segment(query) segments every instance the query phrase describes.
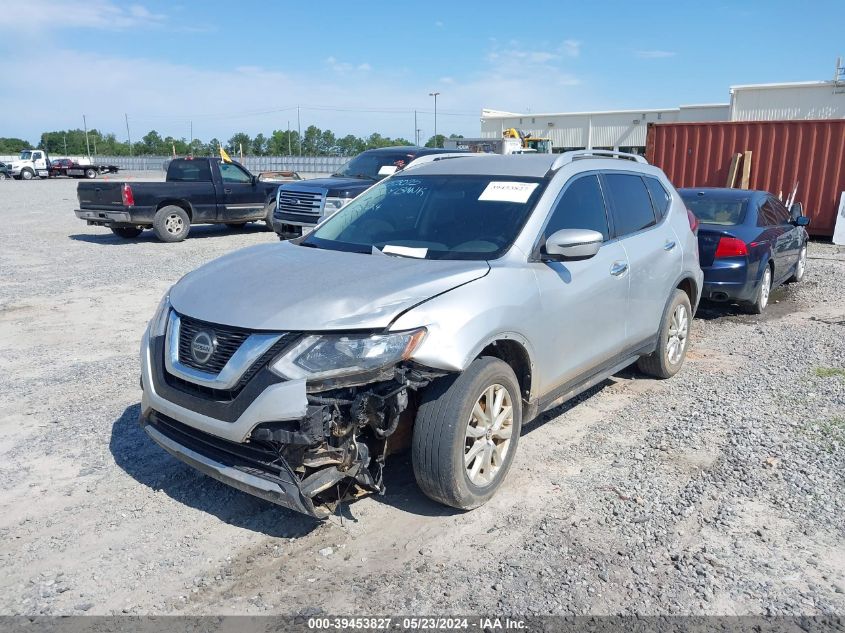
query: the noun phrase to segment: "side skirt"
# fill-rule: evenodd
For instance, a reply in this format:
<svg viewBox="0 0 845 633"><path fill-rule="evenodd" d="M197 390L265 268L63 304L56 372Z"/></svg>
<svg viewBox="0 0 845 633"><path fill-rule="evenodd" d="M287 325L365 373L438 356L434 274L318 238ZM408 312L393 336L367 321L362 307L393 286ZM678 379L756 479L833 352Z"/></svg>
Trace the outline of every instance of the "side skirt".
<svg viewBox="0 0 845 633"><path fill-rule="evenodd" d="M627 349L600 365L590 372L574 379L554 389L545 395L538 398L528 406L526 413L525 420L530 420L548 410L558 406L598 384L635 362L641 356L652 353L656 348L657 340L656 336L635 347Z"/></svg>

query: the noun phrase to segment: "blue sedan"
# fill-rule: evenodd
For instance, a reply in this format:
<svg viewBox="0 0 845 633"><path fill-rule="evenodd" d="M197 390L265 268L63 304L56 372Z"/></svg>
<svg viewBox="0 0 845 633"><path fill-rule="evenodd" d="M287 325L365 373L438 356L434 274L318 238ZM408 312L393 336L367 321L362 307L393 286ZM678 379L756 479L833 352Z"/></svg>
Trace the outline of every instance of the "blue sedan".
<svg viewBox="0 0 845 633"><path fill-rule="evenodd" d="M748 307L751 312L758 314L765 309L772 289L785 282L798 282L803 278L806 268L808 234L805 227L810 223L798 203L789 209L776 197L765 191L714 188L698 189L689 188L678 190L687 207L699 219L698 237L700 264L704 274L703 300L738 302Z"/></svg>

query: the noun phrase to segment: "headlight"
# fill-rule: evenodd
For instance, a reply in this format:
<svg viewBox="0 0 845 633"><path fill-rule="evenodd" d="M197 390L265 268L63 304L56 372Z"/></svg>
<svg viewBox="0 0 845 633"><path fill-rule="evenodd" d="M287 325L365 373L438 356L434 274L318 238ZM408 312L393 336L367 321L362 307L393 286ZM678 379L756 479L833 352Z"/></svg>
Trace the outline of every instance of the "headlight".
<svg viewBox="0 0 845 633"><path fill-rule="evenodd" d="M354 334L344 335L309 335L297 345L272 363L271 370L280 376L290 379L306 378L311 379L320 379L366 372L380 369L409 358L423 340L426 331L423 327L416 330L387 334L365 335Z"/></svg>
<svg viewBox="0 0 845 633"><path fill-rule="evenodd" d="M164 336L166 329L169 314L171 306L169 299L170 290L168 290L163 297L160 302L153 317L150 322L150 336L155 337Z"/></svg>
<svg viewBox="0 0 845 633"><path fill-rule="evenodd" d="M348 203L352 198L328 197L325 200L325 213L328 214L332 213L340 209Z"/></svg>

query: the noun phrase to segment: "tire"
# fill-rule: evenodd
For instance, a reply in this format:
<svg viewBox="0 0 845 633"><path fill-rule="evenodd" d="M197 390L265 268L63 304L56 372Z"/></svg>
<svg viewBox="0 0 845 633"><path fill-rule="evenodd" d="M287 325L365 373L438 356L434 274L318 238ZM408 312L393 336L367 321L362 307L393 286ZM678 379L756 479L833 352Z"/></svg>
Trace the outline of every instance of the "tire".
<svg viewBox="0 0 845 633"><path fill-rule="evenodd" d="M8 178L5 172L0 172L0 181L5 180Z"/></svg>
<svg viewBox="0 0 845 633"><path fill-rule="evenodd" d="M32 180L34 177L34 173L29 169L23 169L20 174L20 178L24 180Z"/></svg>
<svg viewBox="0 0 845 633"><path fill-rule="evenodd" d="M688 346L690 328L692 320L692 311L689 298L686 293L679 289L675 289L663 313L658 334L658 347L652 354L638 358L638 368L644 373L657 378L664 379L672 377L679 371L683 364Z"/></svg>
<svg viewBox="0 0 845 633"><path fill-rule="evenodd" d="M268 202L267 207L268 209L266 214L264 220L267 230L274 231L272 218L275 210L275 197L272 200Z"/></svg>
<svg viewBox="0 0 845 633"><path fill-rule="evenodd" d="M799 258L793 275L789 278L788 283L797 283L802 281L806 270L807 250L807 244L805 243L802 247L799 253Z"/></svg>
<svg viewBox="0 0 845 633"><path fill-rule="evenodd" d="M442 378L432 383L425 391L415 421L412 444L412 463L417 483L424 494L435 501L460 509L471 509L482 505L492 497L507 475L517 449L521 426L522 407L519 384L511 367L497 358L485 357L476 360L461 374ZM494 402L502 394L500 404L511 403L510 425L506 417L498 433L492 430L468 432L469 428L478 429L483 422L475 413L476 404L483 415L490 390L495 393ZM476 444L480 446L470 464L475 473L475 481L465 464L465 457ZM493 456L499 456L499 464L493 464ZM508 428L509 439L502 431Z"/></svg>
<svg viewBox="0 0 845 633"><path fill-rule="evenodd" d="M772 285L772 271L770 266L766 263L766 269L764 272L754 301L747 306L748 311L752 314L761 314L767 306Z"/></svg>
<svg viewBox="0 0 845 633"><path fill-rule="evenodd" d="M138 227L114 227L110 229L116 236L126 239L131 239L139 236L143 231L143 229Z"/></svg>
<svg viewBox="0 0 845 633"><path fill-rule="evenodd" d="M97 176L97 171L94 169L90 168L85 170L85 177L88 179L95 179Z"/></svg>
<svg viewBox="0 0 845 633"><path fill-rule="evenodd" d="M158 239L164 242L178 242L182 241L187 237L190 230L190 219L186 211L180 207L173 205L169 205L163 207L156 212L153 221L153 229Z"/></svg>

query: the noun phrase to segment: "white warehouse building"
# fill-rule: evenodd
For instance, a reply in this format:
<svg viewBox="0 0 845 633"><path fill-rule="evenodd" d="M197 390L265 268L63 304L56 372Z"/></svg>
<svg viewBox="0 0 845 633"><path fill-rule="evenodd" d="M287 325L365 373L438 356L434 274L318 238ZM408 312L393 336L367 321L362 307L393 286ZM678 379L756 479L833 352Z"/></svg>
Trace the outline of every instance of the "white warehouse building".
<svg viewBox="0 0 845 633"><path fill-rule="evenodd" d="M530 113L524 114L498 111L486 109L482 111L481 134L482 138L500 138L505 130L515 128L531 136L551 139L555 151L586 148L600 149L612 149L644 153L646 142L647 124L661 122L728 121L730 104L686 105L676 108L566 113Z"/></svg>
<svg viewBox="0 0 845 633"><path fill-rule="evenodd" d="M505 130L514 128L534 137L549 138L555 151L586 148L599 149L612 149L637 153L645 153L648 123L735 121L845 118L845 82L839 81L810 82L732 86L730 90L730 103L680 106L676 108L563 113L517 113L486 109L482 110L481 125L481 138L500 138Z"/></svg>

